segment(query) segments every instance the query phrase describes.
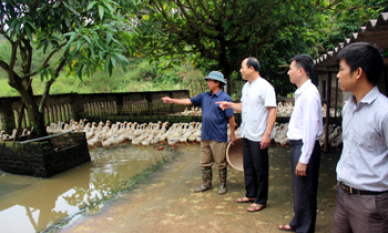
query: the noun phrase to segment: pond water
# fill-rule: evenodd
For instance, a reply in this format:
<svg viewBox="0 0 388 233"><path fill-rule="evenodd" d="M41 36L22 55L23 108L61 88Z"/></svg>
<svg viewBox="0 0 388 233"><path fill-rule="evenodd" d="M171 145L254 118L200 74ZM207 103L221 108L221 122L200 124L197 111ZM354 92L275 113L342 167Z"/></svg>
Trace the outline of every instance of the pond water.
<svg viewBox="0 0 388 233"><path fill-rule="evenodd" d="M21 232L25 233L41 231L63 219L69 219L85 210L91 213L97 212L102 208L104 201L109 198L135 183L137 178L151 171L157 166L167 161L172 159L173 153L170 147L166 147L164 150L158 151L156 147L137 147L127 144L110 149L96 148L90 150L92 162L84 164L65 172L46 179L0 173L0 228L2 233L13 232Z"/></svg>

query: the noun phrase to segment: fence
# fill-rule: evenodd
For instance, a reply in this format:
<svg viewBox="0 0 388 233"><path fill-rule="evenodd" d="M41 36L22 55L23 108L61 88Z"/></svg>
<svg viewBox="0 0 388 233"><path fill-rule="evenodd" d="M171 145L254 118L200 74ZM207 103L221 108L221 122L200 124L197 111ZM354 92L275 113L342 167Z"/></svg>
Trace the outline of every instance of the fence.
<svg viewBox="0 0 388 233"><path fill-rule="evenodd" d="M44 123L49 124L52 122L64 121L65 122L71 119L78 120L82 118L104 118L121 116L130 117L156 114L165 114L183 111L185 106L165 104L160 100L163 96L169 96L173 98L189 98L189 90L180 90L178 91L165 91L143 92L110 93L88 94L79 94L75 93L67 94L50 95L44 110ZM0 100L0 124L2 130L11 131L18 126L17 120L21 110L22 102L20 97L2 97ZM28 128L32 126L28 110L24 109L24 117L22 123L22 128ZM42 96L35 96L36 103L40 102Z"/></svg>

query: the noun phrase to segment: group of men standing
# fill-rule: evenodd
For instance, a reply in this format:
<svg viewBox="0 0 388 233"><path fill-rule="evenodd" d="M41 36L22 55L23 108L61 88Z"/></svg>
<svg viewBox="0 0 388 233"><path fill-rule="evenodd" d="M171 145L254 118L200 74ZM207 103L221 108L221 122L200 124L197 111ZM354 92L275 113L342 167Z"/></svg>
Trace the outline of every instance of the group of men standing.
<svg viewBox="0 0 388 233"><path fill-rule="evenodd" d="M384 66L384 60L379 49L367 43L354 43L341 50L337 57L340 69L337 76L341 90L352 92L352 96L343 106L343 151L337 166L337 200L334 216L334 233L357 232L388 232L388 98L380 93L376 85ZM243 79L247 81L242 90L241 103L234 103L230 97L222 91L222 86L226 83L221 72L213 71L206 77L209 91L190 99L173 99L167 96L161 99L166 103L172 103L198 106L202 106L203 116L201 159L203 181L200 187L195 188L194 192L203 192L212 188L212 165L216 163L219 173L220 181L219 194L227 193L226 182L227 175L225 154L227 142L227 124L229 123L231 131L230 142L236 141L233 111L242 112L242 126L244 171L246 192L244 197L237 199L238 203L253 203L247 208L248 212L260 211L266 207L268 196L268 148L271 142L271 133L276 120L276 97L274 87L260 76L260 62L251 56L242 62L240 72ZM323 127L320 95L316 87L309 79L314 67L313 59L305 53L292 57L288 73L291 82L297 86L294 110L290 119L287 136L291 146L291 165L293 177L294 207L294 218L287 224L278 226L279 231L314 232L317 212L317 199L318 181L321 151L318 140L323 135Z"/></svg>

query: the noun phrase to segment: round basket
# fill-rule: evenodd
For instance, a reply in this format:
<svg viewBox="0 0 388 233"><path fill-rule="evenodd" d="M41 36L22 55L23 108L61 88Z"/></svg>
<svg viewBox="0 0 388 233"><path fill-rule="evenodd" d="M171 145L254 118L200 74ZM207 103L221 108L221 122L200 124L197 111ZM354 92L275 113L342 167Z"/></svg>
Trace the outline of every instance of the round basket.
<svg viewBox="0 0 388 233"><path fill-rule="evenodd" d="M234 146L230 143L229 142L227 147L226 154L226 158L229 165L234 169L238 171L244 171L243 164L243 139L244 138L240 137L234 142Z"/></svg>

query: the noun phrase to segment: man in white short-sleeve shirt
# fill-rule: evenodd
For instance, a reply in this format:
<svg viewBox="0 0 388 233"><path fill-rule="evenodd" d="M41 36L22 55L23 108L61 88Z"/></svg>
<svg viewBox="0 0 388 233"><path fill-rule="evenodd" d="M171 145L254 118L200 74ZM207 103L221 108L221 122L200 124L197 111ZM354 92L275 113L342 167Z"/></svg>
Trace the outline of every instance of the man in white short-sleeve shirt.
<svg viewBox="0 0 388 233"><path fill-rule="evenodd" d="M242 112L242 126L244 170L246 195L236 201L239 203L255 202L246 210L249 212L256 212L261 210L266 207L268 196L268 147L271 141L271 135L276 119L276 98L275 91L271 84L260 76L260 62L255 58L251 57L243 60L240 72L243 79L249 81L243 86L241 103L219 102L221 109L233 108L231 109Z"/></svg>

